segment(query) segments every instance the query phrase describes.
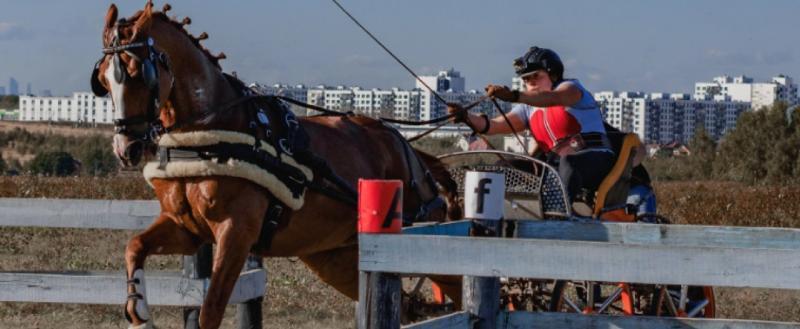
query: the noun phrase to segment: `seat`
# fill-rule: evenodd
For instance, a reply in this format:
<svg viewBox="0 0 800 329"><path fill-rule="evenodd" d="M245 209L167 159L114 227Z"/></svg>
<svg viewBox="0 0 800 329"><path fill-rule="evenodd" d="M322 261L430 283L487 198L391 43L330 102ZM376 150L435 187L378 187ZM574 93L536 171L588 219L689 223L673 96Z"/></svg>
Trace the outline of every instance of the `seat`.
<svg viewBox="0 0 800 329"><path fill-rule="evenodd" d="M632 172L632 168L636 165L635 161L639 152L642 152L642 144L636 133L629 133L624 136L622 146L617 150L618 157L610 173L605 177L596 191L594 208L592 214L593 218L602 220L620 222L631 222L635 221L635 214L629 214L626 210L626 203L629 191Z"/></svg>

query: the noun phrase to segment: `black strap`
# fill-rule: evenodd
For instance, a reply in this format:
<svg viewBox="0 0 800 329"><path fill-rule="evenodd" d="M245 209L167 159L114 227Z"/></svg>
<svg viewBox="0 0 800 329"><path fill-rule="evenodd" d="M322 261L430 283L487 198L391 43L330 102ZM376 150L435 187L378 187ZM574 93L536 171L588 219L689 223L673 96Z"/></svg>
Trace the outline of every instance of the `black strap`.
<svg viewBox="0 0 800 329"><path fill-rule="evenodd" d="M253 249L257 249L261 251L267 251L270 249L273 238L279 225L280 220L283 215L286 206L272 195L270 198L268 209L265 213L260 232L259 237Z"/></svg>
<svg viewBox="0 0 800 329"><path fill-rule="evenodd" d="M254 149L253 145L226 143L222 142L217 144L205 146L191 147L159 147L159 153L160 167L165 168L167 162L172 161L216 160L219 163L224 163L231 159L242 161L255 165L271 173L287 187L291 191L294 198L299 198L307 184L307 178L301 170L287 164L263 150L259 149Z"/></svg>

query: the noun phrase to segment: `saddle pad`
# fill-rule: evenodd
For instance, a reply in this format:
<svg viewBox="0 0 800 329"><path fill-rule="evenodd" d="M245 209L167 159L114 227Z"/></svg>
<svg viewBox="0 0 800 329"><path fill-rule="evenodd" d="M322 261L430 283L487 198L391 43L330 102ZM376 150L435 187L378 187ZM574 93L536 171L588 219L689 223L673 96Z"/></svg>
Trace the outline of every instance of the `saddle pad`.
<svg viewBox="0 0 800 329"><path fill-rule="evenodd" d="M194 160L171 161L161 168L159 160L146 163L143 172L144 177L151 186L153 178L170 178L216 176L228 176L246 179L267 189L279 200L292 209L297 210L303 206L304 198L304 192L295 196L284 183L273 174L252 163L233 159L220 163L214 159L207 160L199 159ZM230 131L212 130L178 133L171 133L161 136L158 145L162 147L191 147L208 146L223 143L255 145L255 138L247 134ZM284 153L278 154L272 146L262 140L261 149L274 157L279 157L282 162L301 171L306 177L306 181L313 181L313 173L311 169L298 163L295 159Z"/></svg>

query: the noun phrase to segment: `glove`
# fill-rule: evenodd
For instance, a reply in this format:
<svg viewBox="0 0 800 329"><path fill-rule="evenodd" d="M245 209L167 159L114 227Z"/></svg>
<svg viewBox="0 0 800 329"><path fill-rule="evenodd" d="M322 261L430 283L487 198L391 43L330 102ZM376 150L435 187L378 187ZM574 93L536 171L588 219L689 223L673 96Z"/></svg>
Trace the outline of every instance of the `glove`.
<svg viewBox="0 0 800 329"><path fill-rule="evenodd" d="M517 102L519 99L519 91L516 90L512 91L508 87L504 86L494 85L488 85L485 90L486 90L488 96L496 98L506 102Z"/></svg>
<svg viewBox="0 0 800 329"><path fill-rule="evenodd" d="M460 104L454 103L448 103L447 106L447 110L449 115L456 114L451 120L456 123L465 123L467 119L468 112L465 110L463 108Z"/></svg>

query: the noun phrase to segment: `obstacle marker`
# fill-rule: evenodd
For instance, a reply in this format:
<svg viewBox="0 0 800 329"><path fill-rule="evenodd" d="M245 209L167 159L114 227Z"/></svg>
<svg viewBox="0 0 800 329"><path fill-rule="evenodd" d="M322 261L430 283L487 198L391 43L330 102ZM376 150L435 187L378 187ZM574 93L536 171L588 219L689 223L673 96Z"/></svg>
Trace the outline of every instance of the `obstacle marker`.
<svg viewBox="0 0 800 329"><path fill-rule="evenodd" d="M358 192L359 196L358 205L358 233L400 233L402 226L402 181L398 180L376 180L360 179L358 185Z"/></svg>
<svg viewBox="0 0 800 329"><path fill-rule="evenodd" d="M402 180L376 180L360 179L358 185L358 234L401 234L402 224ZM396 274L375 272L359 272L359 302L357 310L357 328L362 329L379 328L400 329L400 292L402 288L400 277Z"/></svg>
<svg viewBox="0 0 800 329"><path fill-rule="evenodd" d="M468 171L465 176L464 202L465 206L465 217L470 219L485 220L500 220L504 215L505 181L505 175L498 173L490 172Z"/></svg>

